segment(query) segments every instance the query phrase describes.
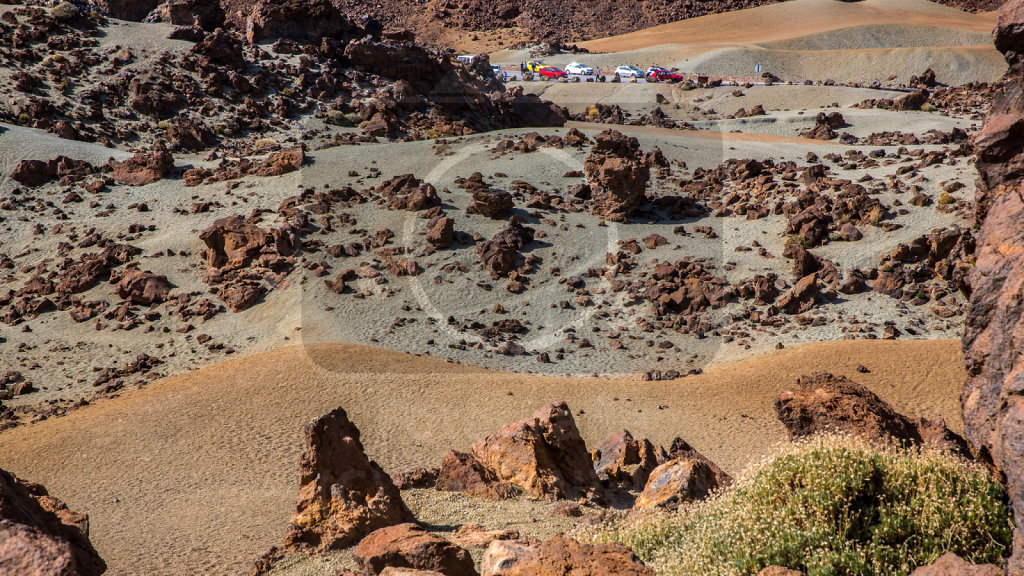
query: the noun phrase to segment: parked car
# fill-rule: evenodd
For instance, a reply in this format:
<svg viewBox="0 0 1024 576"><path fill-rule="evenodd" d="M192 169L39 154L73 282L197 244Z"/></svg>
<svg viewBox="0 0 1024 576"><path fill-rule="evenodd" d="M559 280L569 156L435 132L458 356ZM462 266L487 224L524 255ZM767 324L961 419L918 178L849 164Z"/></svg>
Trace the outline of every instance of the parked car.
<svg viewBox="0 0 1024 576"><path fill-rule="evenodd" d="M646 77L650 80L676 82L682 81L684 77L667 69L662 67L652 66L646 71Z"/></svg>
<svg viewBox="0 0 1024 576"><path fill-rule="evenodd" d="M565 71L567 74L582 75L594 75L594 69L578 62L572 62L565 67Z"/></svg>
<svg viewBox="0 0 1024 576"><path fill-rule="evenodd" d="M464 64L472 64L475 60L476 56L472 55L461 55L457 57L457 62Z"/></svg>
<svg viewBox="0 0 1024 576"><path fill-rule="evenodd" d="M560 69L556 68L552 66L542 66L537 70L537 74L542 77L551 78L563 78L567 77L567 73Z"/></svg>
<svg viewBox="0 0 1024 576"><path fill-rule="evenodd" d="M526 68L528 72L538 72L541 67L548 66L540 61L528 61L526 64Z"/></svg>
<svg viewBox="0 0 1024 576"><path fill-rule="evenodd" d="M491 65L491 69L493 73L497 76L502 76L503 72L503 71L500 65Z"/></svg>
<svg viewBox="0 0 1024 576"><path fill-rule="evenodd" d="M615 75L620 77L624 77L643 78L645 73L639 68L635 66L618 66L615 71Z"/></svg>

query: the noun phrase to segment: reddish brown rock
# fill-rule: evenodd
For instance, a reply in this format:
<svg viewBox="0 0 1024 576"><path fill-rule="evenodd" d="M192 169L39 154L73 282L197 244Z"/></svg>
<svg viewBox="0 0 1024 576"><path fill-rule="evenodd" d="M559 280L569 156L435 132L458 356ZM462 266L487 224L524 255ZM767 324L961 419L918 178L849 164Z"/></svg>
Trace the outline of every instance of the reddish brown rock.
<svg viewBox="0 0 1024 576"><path fill-rule="evenodd" d="M425 210L442 204L433 185L421 181L412 174L404 174L392 178L373 189L372 194L380 197L389 209L415 211Z"/></svg>
<svg viewBox="0 0 1024 576"><path fill-rule="evenodd" d="M512 529L505 529L487 530L477 524L464 524L451 538L454 543L464 548L487 548L492 541L499 540L515 540L519 538L519 532Z"/></svg>
<svg viewBox="0 0 1024 576"><path fill-rule="evenodd" d="M519 497L523 492L518 486L505 482L499 481L496 475L487 469L470 454L452 451L445 455L438 473L435 487L439 490L453 492L462 492L472 496L486 498L495 500Z"/></svg>
<svg viewBox="0 0 1024 576"><path fill-rule="evenodd" d="M213 224L201 233L200 238L208 246L203 256L208 264L213 267L232 266L243 266L266 251L282 256L290 256L297 246L298 242L294 234L287 230L276 230L269 232L247 221L239 215L216 220Z"/></svg>
<svg viewBox="0 0 1024 576"><path fill-rule="evenodd" d="M514 203L511 194L503 190L485 189L477 189L472 191L472 201L467 209L467 213L478 214L491 218L497 219L504 216L513 209Z"/></svg>
<svg viewBox="0 0 1024 576"><path fill-rule="evenodd" d="M16 576L98 576L106 571L106 566L89 541L89 521L86 515L73 512L62 502L49 495L43 486L26 482L0 469L0 574Z"/></svg>
<svg viewBox="0 0 1024 576"><path fill-rule="evenodd" d="M266 292L266 289L259 282L242 280L231 283L217 290L218 295L233 312L240 312L249 308L259 301Z"/></svg>
<svg viewBox="0 0 1024 576"><path fill-rule="evenodd" d="M355 32L358 28L328 0L260 0L254 3L245 25L246 40L251 43L270 38L283 38L300 41L319 42L321 38L338 36L348 32Z"/></svg>
<svg viewBox="0 0 1024 576"><path fill-rule="evenodd" d="M592 461L567 405L563 402L546 406L526 419L506 425L493 434L473 444L471 450L474 457L501 482L508 482L535 496L553 499L577 499L583 497L603 497L603 490L593 467Z"/></svg>
<svg viewBox="0 0 1024 576"><path fill-rule="evenodd" d="M952 552L947 552L931 564L916 568L909 576L1005 576L1006 572L992 564L974 565Z"/></svg>
<svg viewBox="0 0 1024 576"><path fill-rule="evenodd" d="M67 176L82 177L95 173L95 168L86 161L76 160L62 156L58 156L50 161L34 160L21 160L9 177L25 186L32 187L40 186L53 180Z"/></svg>
<svg viewBox="0 0 1024 576"><path fill-rule="evenodd" d="M792 439L828 432L837 432L853 434L871 439L894 440L909 445L927 444L962 454L966 454L966 443L940 421L912 420L898 413L887 403L864 386L844 377L826 373L818 373L811 376L803 376L797 379L797 388L782 392L774 404L777 416L786 427Z"/></svg>
<svg viewBox="0 0 1024 576"><path fill-rule="evenodd" d="M224 26L226 15L219 2L211 0L168 0L156 8L157 16L160 21L178 26L195 26L211 32L220 27Z"/></svg>
<svg viewBox="0 0 1024 576"><path fill-rule="evenodd" d="M429 230L426 239L428 243L437 248L445 248L450 246L455 242L454 219L445 215L443 215L436 218L429 223Z"/></svg>
<svg viewBox="0 0 1024 576"><path fill-rule="evenodd" d="M303 146L294 146L296 147L287 148L271 154L268 157L259 168L254 171L256 175L265 177L278 176L299 170L305 162L305 156Z"/></svg>
<svg viewBox="0 0 1024 576"><path fill-rule="evenodd" d="M509 224L491 239L477 244L475 250L480 257L483 265L490 272L493 277L506 276L515 266L520 257L520 251L525 245L534 240L535 229L523 225L522 220L517 216L513 216L510 220Z"/></svg>
<svg viewBox="0 0 1024 576"><path fill-rule="evenodd" d="M675 508L684 503L705 499L711 492L719 487L715 477L715 473L707 463L700 459L678 458L661 464L650 473L648 481L634 504L634 508L639 510L657 507L668 508Z"/></svg>
<svg viewBox="0 0 1024 576"><path fill-rule="evenodd" d="M139 153L124 162L110 161L110 166L112 170L112 176L117 183L133 186L140 186L150 184L164 178L174 165L173 157L159 142L150 153Z"/></svg>
<svg viewBox="0 0 1024 576"><path fill-rule="evenodd" d="M787 292L777 299L777 303L780 309L789 314L798 314L806 312L813 308L818 294L817 281L817 274L811 274L802 278Z"/></svg>
<svg viewBox="0 0 1024 576"><path fill-rule="evenodd" d="M592 212L595 216L614 221L623 221L643 202L647 184L650 178L650 168L640 149L638 139L624 135L617 131L609 129L597 134L594 138L595 142L584 164L584 172L591 189L593 202Z"/></svg>
<svg viewBox="0 0 1024 576"><path fill-rule="evenodd" d="M163 302L167 300L171 287L166 277L149 272L135 269L127 271L117 284L116 289L118 296L137 304L146 305Z"/></svg>
<svg viewBox="0 0 1024 576"><path fill-rule="evenodd" d="M378 529L364 538L356 548L354 554L362 570L371 574L381 574L386 567L436 571L449 576L477 576L474 563L467 551L436 535L429 533L422 527L413 523L403 523Z"/></svg>
<svg viewBox="0 0 1024 576"><path fill-rule="evenodd" d="M285 542L290 548L324 550L347 547L374 530L411 521L413 516L406 507L391 479L376 463L368 459L359 438L360 432L348 419L344 409L337 408L306 424L304 431L306 442L300 465L300 488L297 504Z"/></svg>
<svg viewBox="0 0 1024 576"><path fill-rule="evenodd" d="M733 478L713 462L680 437L676 437L673 441L668 451L668 459L684 459L699 460L705 463L713 472L715 481L720 489L732 483Z"/></svg>
<svg viewBox="0 0 1024 576"><path fill-rule="evenodd" d="M485 552L481 564L481 576L564 576L568 575L591 576L654 576L654 571L646 566L627 548L618 544L604 544L592 545L580 543L562 533L538 545L533 545L517 542L493 541Z"/></svg>
<svg viewBox="0 0 1024 576"><path fill-rule="evenodd" d="M628 490L642 490L646 484L650 473L659 465L659 456L662 461L665 457L664 450L657 448L647 439L636 440L627 430L620 430L598 444L593 450L594 466L599 479L606 488L620 488Z"/></svg>
<svg viewBox="0 0 1024 576"><path fill-rule="evenodd" d="M800 571L787 568L780 566L769 566L759 571L758 576L805 576L805 573Z"/></svg>

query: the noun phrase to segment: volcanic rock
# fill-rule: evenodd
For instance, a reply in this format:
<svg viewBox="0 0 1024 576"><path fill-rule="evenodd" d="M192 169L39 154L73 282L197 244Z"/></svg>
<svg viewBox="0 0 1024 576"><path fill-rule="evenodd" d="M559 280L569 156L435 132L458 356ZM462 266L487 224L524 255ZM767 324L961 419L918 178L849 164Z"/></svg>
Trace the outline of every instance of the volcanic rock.
<svg viewBox="0 0 1024 576"><path fill-rule="evenodd" d="M136 304L147 305L166 301L171 288L166 276L136 269L127 271L117 284L116 289L118 296L131 301Z"/></svg>
<svg viewBox="0 0 1024 576"><path fill-rule="evenodd" d="M297 504L285 542L289 548L325 550L347 547L377 529L407 522L413 519L391 479L376 463L368 459L359 438L359 430L348 419L344 409L337 408L309 422L305 427L306 448L302 455L300 466L300 488Z"/></svg>
<svg viewBox="0 0 1024 576"><path fill-rule="evenodd" d="M581 575L654 576L654 571L647 567L627 548L619 544L601 544L595 545L583 544L564 534L560 534L538 545L531 545L519 542L496 540L492 542L485 552L481 564L481 576L550 576Z"/></svg>
<svg viewBox="0 0 1024 576"><path fill-rule="evenodd" d="M592 461L567 405L563 403L550 404L524 420L508 424L489 436L474 443L471 447L471 454L449 453L441 467L437 487L442 490L460 490L463 485L471 492L496 494L500 496L510 491L501 484L510 485L527 494L549 499L576 499L584 497L603 499L603 489L594 469Z"/></svg>
<svg viewBox="0 0 1024 576"><path fill-rule="evenodd" d="M473 560L467 551L436 535L430 533L416 523L403 523L378 529L364 538L355 549L354 554L363 571L372 574L380 574L385 567L408 568L419 570L430 570L450 576L477 576Z"/></svg>
<svg viewBox="0 0 1024 576"><path fill-rule="evenodd" d="M592 211L595 216L614 221L624 221L642 203L650 176L650 168L640 150L637 138L626 136L615 130L608 129L594 136L595 142L584 164L584 172L592 192L593 206Z"/></svg>
<svg viewBox="0 0 1024 576"><path fill-rule="evenodd" d="M5 471L0 469L0 573L21 576L98 576L106 571L106 565L89 542L89 520L86 515L73 512L61 501L49 495L43 486L26 482Z"/></svg>
<svg viewBox="0 0 1024 576"><path fill-rule="evenodd" d="M323 37L338 37L347 33L354 33L359 29L349 18L345 16L328 0L259 0L253 7L247 19L245 27L246 41L253 43L269 38L284 38L299 41L319 43Z"/></svg>
<svg viewBox="0 0 1024 576"><path fill-rule="evenodd" d="M776 414L789 431L791 440L824 432L838 432L854 434L871 439L895 440L908 445L920 445L924 444L966 455L966 442L948 429L942 421L912 420L894 411L891 406L865 387L844 377L825 373L818 373L811 376L803 376L797 379L798 389L783 391L774 403Z"/></svg>
<svg viewBox="0 0 1024 576"><path fill-rule="evenodd" d="M164 178L174 165L173 157L164 147L162 143L158 143L151 153L139 153L124 162L119 162L111 160L109 164L112 169L112 176L118 183L131 186L140 186L150 184Z"/></svg>
<svg viewBox="0 0 1024 576"><path fill-rule="evenodd" d="M780 297L777 301L779 308L788 314L798 314L807 312L813 308L818 294L817 281L817 274L811 274L802 278L787 292Z"/></svg>
<svg viewBox="0 0 1024 576"><path fill-rule="evenodd" d="M652 471L646 484L633 506L637 510L658 507L675 508L684 503L705 499L711 492L719 487L714 472L706 462L699 459L679 458L661 464Z"/></svg>
<svg viewBox="0 0 1024 576"><path fill-rule="evenodd" d="M647 439L636 440L628 431L623 429L611 435L596 446L592 453L596 472L603 485L607 488L620 488L628 490L642 490L650 474L665 457L664 450L657 448Z"/></svg>
<svg viewBox="0 0 1024 576"><path fill-rule="evenodd" d="M974 565L952 552L947 552L932 563L915 569L909 576L1005 576L1005 572L1000 568L992 564Z"/></svg>

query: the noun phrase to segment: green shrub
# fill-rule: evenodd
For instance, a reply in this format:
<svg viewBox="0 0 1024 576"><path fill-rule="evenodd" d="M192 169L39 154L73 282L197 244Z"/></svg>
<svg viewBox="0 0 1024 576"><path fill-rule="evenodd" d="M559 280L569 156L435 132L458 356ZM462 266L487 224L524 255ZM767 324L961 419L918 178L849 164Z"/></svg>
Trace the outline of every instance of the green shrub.
<svg viewBox="0 0 1024 576"><path fill-rule="evenodd" d="M950 550L975 563L997 561L1009 553L1012 529L1005 491L985 469L949 454L932 450L904 450L848 437L827 436L796 442L707 500L672 513L664 512L636 516L622 524L593 529L579 536L592 541L619 541L631 548L661 575L753 575L770 564L805 570L810 576L871 575L905 575Z"/></svg>

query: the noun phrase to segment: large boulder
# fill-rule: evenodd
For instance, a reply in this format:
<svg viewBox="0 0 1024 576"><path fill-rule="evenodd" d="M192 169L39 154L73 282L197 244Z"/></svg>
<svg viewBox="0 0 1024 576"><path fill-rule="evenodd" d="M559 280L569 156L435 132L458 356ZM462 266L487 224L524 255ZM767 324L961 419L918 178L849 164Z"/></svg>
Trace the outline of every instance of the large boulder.
<svg viewBox="0 0 1024 576"><path fill-rule="evenodd" d="M88 540L89 521L86 515L73 512L61 501L50 496L43 486L26 482L5 471L0 469L0 574L16 576L97 576L106 572L106 566Z"/></svg>
<svg viewBox="0 0 1024 576"><path fill-rule="evenodd" d="M246 20L245 33L248 42L253 43L268 39L288 39L303 42L314 42L319 44L323 37L341 37L346 34L353 34L359 30L358 26L350 19L339 11L330 0L259 0L253 7Z"/></svg>
<svg viewBox="0 0 1024 576"><path fill-rule="evenodd" d="M668 461L654 469L650 474L646 485L634 504L634 508L640 510L658 507L667 508L676 508L682 504L704 499L713 491L719 488L714 471L705 461L693 458L679 458Z"/></svg>
<svg viewBox="0 0 1024 576"><path fill-rule="evenodd" d="M864 386L845 377L825 372L798 378L796 388L782 392L775 401L774 406L777 416L786 427L791 439L832 432L849 433L870 439L893 440L908 445L927 445L966 455L967 451L964 440L947 428L941 420L910 419L894 410L890 405Z"/></svg>
<svg viewBox="0 0 1024 576"><path fill-rule="evenodd" d="M300 488L297 503L285 541L287 548L321 551L347 547L373 531L414 520L390 476L366 456L360 440L359 430L348 419L344 409L337 408L307 423L304 430L306 445L300 464Z"/></svg>
<svg viewBox="0 0 1024 576"><path fill-rule="evenodd" d="M655 572L649 568L627 548L619 544L584 544L562 533L538 545L530 545L521 542L494 540L485 552L481 562L481 576L565 576L569 575L588 576L654 576Z"/></svg>
<svg viewBox="0 0 1024 576"><path fill-rule="evenodd" d="M1024 287L1024 228L1020 224L1024 217L1024 65L1024 0L1010 0L998 11L995 43L1011 67L997 88L989 117L975 141L981 182L976 197L976 209L980 227L974 264L969 273L970 303L963 339L966 366L969 378L962 394L965 434L973 450L980 457L990 461L1005 477L1012 505L1016 511L1014 549L1009 562L1009 573L1024 573L1024 401L1024 345L1019 335L1024 331L1024 310L1020 296Z"/></svg>
<svg viewBox="0 0 1024 576"><path fill-rule="evenodd" d="M564 403L549 404L524 420L508 424L489 436L474 443L469 455L450 455L442 465L437 487L443 490L457 489L461 483L484 495L501 495L511 487L531 496L550 499L604 498L604 492L593 466L591 459L568 406Z"/></svg>
<svg viewBox="0 0 1024 576"><path fill-rule="evenodd" d="M112 170L112 176L118 183L131 186L140 186L150 184L164 178L173 167L174 163L171 153L166 150L162 143L158 141L151 153L137 153L131 158L122 162L110 160L109 164Z"/></svg>
<svg viewBox="0 0 1024 576"><path fill-rule="evenodd" d="M296 239L285 230L267 231L237 215L217 220L200 234L200 239L208 246L203 257L211 267L234 266L244 266L265 252L285 256L291 255L296 246Z"/></svg>
<svg viewBox="0 0 1024 576"><path fill-rule="evenodd" d="M450 576L477 576L473 560L467 551L436 535L429 533L420 525L413 523L403 523L376 530L364 538L355 549L355 556L363 571L370 574L381 574L387 567L434 571Z"/></svg>
<svg viewBox="0 0 1024 576"><path fill-rule="evenodd" d="M1000 186L1019 184L1024 176L1024 3L1018 0L1010 0L1003 4L997 14L997 23L994 35L995 46L1003 53L1011 68L995 87L993 99L989 114L981 130L974 138L974 147L977 154L976 165L982 178L976 196L976 212L979 224L999 193Z"/></svg>
<svg viewBox="0 0 1024 576"><path fill-rule="evenodd" d="M592 451L595 470L605 488L618 488L628 490L642 490L646 484L650 474L666 456L664 450L655 446L647 439L636 440L628 430L623 429L613 434L599 443Z"/></svg>
<svg viewBox="0 0 1024 576"><path fill-rule="evenodd" d="M211 32L224 25L226 15L219 0L169 0L156 7L156 20L178 26L195 26Z"/></svg>
<svg viewBox="0 0 1024 576"><path fill-rule="evenodd" d="M116 286L117 295L136 304L149 305L166 301L169 295L171 287L165 275L158 275L148 271L133 269L125 272Z"/></svg>
<svg viewBox="0 0 1024 576"><path fill-rule="evenodd" d="M974 565L952 552L947 552L931 564L916 568L909 576L1005 576L1005 571L992 564Z"/></svg>
<svg viewBox="0 0 1024 576"><path fill-rule="evenodd" d="M139 22L146 18L160 3L160 0L96 0L98 7L107 15L112 18Z"/></svg>
<svg viewBox="0 0 1024 576"><path fill-rule="evenodd" d="M591 189L593 202L592 213L597 216L612 221L624 221L643 201L650 175L650 169L636 138L627 136L618 131L609 129L595 135L592 149L584 164L584 172Z"/></svg>

